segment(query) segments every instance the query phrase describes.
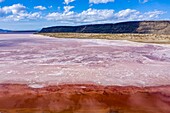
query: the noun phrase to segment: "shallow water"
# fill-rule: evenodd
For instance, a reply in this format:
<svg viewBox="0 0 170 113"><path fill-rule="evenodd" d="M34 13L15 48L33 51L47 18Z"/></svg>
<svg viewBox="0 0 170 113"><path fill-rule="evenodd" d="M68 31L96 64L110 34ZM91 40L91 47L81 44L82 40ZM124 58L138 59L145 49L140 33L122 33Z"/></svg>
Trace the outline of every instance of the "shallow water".
<svg viewBox="0 0 170 113"><path fill-rule="evenodd" d="M127 41L110 40L90 39L70 39L52 38L38 35L28 34L0 34L0 83L8 83L27 84L31 87L35 87L39 88L45 85L54 85L64 83L94 83L102 85L114 85L127 86L131 85L136 86L150 86L169 85L170 77L170 45L149 44L139 43Z"/></svg>

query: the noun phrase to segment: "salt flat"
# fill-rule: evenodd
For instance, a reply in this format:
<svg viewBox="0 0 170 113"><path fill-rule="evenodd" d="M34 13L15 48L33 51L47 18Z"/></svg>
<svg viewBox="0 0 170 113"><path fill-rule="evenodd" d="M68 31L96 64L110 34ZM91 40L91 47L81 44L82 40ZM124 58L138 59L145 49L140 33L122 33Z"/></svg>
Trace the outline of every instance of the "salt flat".
<svg viewBox="0 0 170 113"><path fill-rule="evenodd" d="M170 45L143 43L132 42L123 40L115 40L93 39L76 39L52 38L44 36L29 34L0 34L0 83L8 83L27 84L31 87L36 87L40 88L46 85L53 85L67 83L93 83L103 85L135 86L151 86L170 85Z"/></svg>

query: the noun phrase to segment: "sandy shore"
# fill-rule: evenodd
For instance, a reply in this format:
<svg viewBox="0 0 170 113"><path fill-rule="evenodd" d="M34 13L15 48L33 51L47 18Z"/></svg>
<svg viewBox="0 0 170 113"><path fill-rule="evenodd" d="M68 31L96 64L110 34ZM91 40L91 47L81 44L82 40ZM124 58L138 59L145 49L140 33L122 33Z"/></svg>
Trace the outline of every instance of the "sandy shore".
<svg viewBox="0 0 170 113"><path fill-rule="evenodd" d="M89 39L100 39L117 40L125 40L137 42L147 43L151 43L166 44L170 44L170 35L166 35L150 34L103 34L87 33L41 33L39 34L52 37L63 38L72 38Z"/></svg>

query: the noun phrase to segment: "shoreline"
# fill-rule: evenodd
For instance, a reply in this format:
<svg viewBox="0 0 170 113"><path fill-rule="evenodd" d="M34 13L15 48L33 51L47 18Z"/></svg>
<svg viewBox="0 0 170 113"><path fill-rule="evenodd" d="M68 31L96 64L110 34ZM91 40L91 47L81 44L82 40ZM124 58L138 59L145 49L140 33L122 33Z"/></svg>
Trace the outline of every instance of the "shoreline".
<svg viewBox="0 0 170 113"><path fill-rule="evenodd" d="M126 40L134 42L147 43L165 44L170 44L170 35L166 35L152 34L111 34L89 33L35 33L37 34L51 37L60 38L70 38L87 39L99 39L116 40Z"/></svg>

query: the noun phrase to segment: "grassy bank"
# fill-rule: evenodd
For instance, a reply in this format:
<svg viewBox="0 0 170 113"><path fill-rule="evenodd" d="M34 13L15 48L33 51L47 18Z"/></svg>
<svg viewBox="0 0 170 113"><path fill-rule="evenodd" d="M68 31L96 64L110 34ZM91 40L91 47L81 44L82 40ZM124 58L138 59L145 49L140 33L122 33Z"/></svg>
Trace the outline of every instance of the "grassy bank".
<svg viewBox="0 0 170 113"><path fill-rule="evenodd" d="M41 35L53 37L60 38L71 38L88 39L100 39L117 40L127 40L136 42L151 43L168 44L170 44L170 35L165 35L149 34L103 34L87 33L40 33Z"/></svg>

